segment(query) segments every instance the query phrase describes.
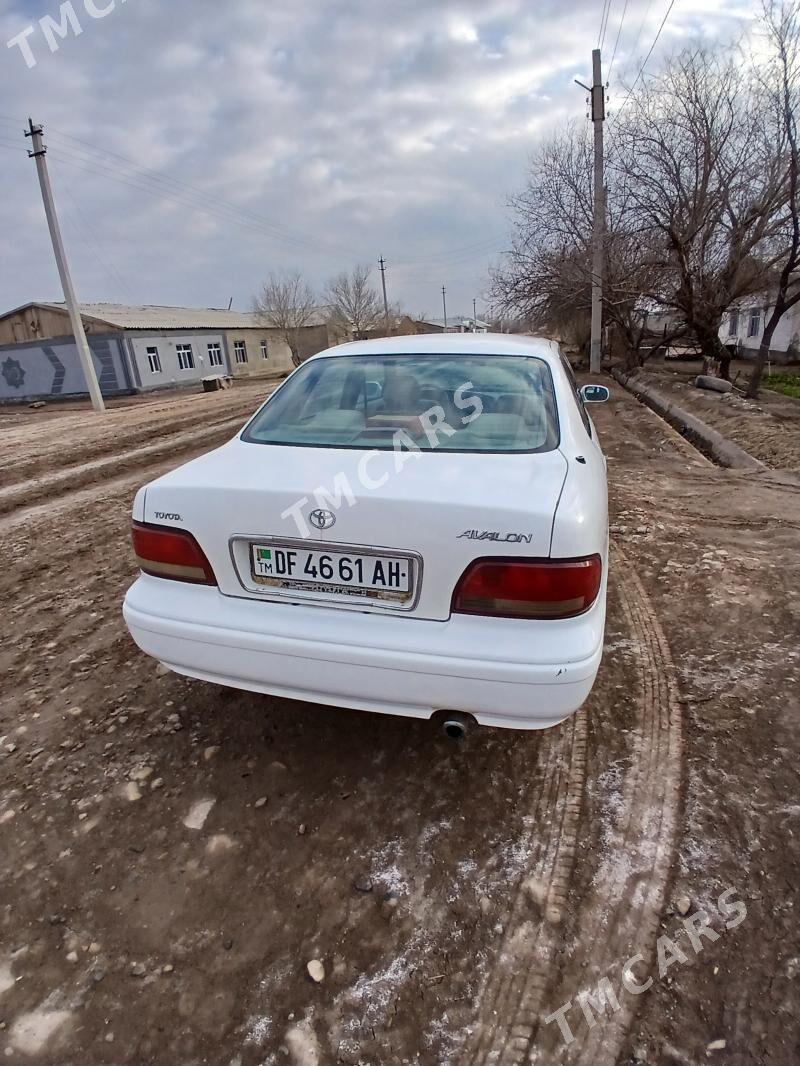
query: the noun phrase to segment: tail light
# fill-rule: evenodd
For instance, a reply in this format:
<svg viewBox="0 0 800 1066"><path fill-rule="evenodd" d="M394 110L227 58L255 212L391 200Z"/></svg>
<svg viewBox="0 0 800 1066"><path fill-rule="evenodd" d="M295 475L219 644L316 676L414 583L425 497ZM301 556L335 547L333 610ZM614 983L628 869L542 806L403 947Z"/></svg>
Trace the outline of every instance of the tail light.
<svg viewBox="0 0 800 1066"><path fill-rule="evenodd" d="M532 560L501 558L478 559L470 565L460 579L453 594L452 611L458 613L537 619L569 618L585 612L594 602L599 592L602 574L602 562L599 554L588 557L568 560Z"/></svg>
<svg viewBox="0 0 800 1066"><path fill-rule="evenodd" d="M156 576L186 582L209 585L217 584L211 565L194 537L188 532L168 527L147 524L134 521L132 527L133 546L137 561L143 572Z"/></svg>

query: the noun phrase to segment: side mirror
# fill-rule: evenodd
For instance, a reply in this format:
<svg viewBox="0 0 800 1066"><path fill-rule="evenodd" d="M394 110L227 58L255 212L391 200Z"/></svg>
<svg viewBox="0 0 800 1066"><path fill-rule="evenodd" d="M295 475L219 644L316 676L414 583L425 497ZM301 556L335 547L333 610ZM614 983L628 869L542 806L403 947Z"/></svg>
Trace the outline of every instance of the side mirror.
<svg viewBox="0 0 800 1066"><path fill-rule="evenodd" d="M382 387L380 383L375 381L366 381L366 399L369 401L374 401L380 399L382 396Z"/></svg>
<svg viewBox="0 0 800 1066"><path fill-rule="evenodd" d="M610 391L606 386L589 384L582 387L579 391L579 395L584 403L600 403L608 401L610 397Z"/></svg>

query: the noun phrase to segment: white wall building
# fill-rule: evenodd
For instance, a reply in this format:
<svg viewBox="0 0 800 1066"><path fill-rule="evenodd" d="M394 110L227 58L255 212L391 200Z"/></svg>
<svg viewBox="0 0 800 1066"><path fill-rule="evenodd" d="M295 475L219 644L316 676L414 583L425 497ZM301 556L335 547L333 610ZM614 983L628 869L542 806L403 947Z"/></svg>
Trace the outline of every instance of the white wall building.
<svg viewBox="0 0 800 1066"><path fill-rule="evenodd" d="M761 343L767 318L772 308L764 298L753 297L739 302L725 314L720 330L720 339L728 346L736 345L738 354L743 358L754 357ZM800 305L796 305L782 317L773 336L770 351L772 360L776 362L787 362L800 358Z"/></svg>

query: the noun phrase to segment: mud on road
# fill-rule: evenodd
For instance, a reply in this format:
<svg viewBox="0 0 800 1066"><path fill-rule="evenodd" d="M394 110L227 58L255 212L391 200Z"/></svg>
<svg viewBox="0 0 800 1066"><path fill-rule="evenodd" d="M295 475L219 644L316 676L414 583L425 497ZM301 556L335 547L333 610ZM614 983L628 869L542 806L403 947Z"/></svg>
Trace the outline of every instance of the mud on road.
<svg viewBox="0 0 800 1066"><path fill-rule="evenodd" d="M255 387L205 397L167 397L152 411L125 405L100 429L79 413L18 414L8 432L3 471L8 507L1 518L0 901L0 1044L9 1062L71 1064L452 1063L794 1063L800 1053L800 948L796 915L798 874L798 491L774 473L744 475L717 469L622 389L596 419L609 461L612 508L612 579L606 654L597 685L582 712L559 728L535 735L480 729L459 746L438 736L431 725L234 692L162 672L133 646L120 619L120 601L135 572L127 540L134 488L176 462L225 438L260 398ZM710 922L698 955L682 922L702 907ZM620 1009L579 1005L606 978ZM735 927L718 899L729 888L747 909ZM638 996L624 989L625 965L636 954L634 985L653 984ZM667 937L678 954L659 977ZM320 960L325 979L315 984L305 966Z"/></svg>

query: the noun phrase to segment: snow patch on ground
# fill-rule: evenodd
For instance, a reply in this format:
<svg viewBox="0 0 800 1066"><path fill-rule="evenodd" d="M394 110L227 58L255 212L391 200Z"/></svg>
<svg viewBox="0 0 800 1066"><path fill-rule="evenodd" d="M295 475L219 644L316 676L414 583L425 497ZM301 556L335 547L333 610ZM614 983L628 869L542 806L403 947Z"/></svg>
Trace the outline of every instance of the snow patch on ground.
<svg viewBox="0 0 800 1066"><path fill-rule="evenodd" d="M15 983L10 964L5 961L0 961L0 996L7 991L14 987Z"/></svg>
<svg viewBox="0 0 800 1066"><path fill-rule="evenodd" d="M611 639L607 638L604 644L604 655L615 655L621 658L633 659L637 659L641 656L642 648L641 642L638 638L625 636L616 636Z"/></svg>
<svg viewBox="0 0 800 1066"><path fill-rule="evenodd" d="M305 1019L289 1028L285 1036L285 1043L288 1048L291 1060L294 1066L319 1066L320 1061L320 1050L316 1035L313 1028L310 1014Z"/></svg>
<svg viewBox="0 0 800 1066"><path fill-rule="evenodd" d="M685 654L677 666L684 690L702 696L718 696L735 695L740 696L744 693L752 693L756 696L763 696L766 680L776 667L785 668L787 661L797 661L800 656L800 652L792 639L788 638L784 641L768 642L760 646L757 658L742 654L740 649L729 642L719 642L724 650L727 643L730 651L730 656L722 656L719 649L707 655Z"/></svg>
<svg viewBox="0 0 800 1066"><path fill-rule="evenodd" d="M443 832L449 831L452 827L452 821L449 819L443 819L438 822L428 824L424 826L419 836L417 847L418 854L425 854L430 844Z"/></svg>
<svg viewBox="0 0 800 1066"><path fill-rule="evenodd" d="M253 1013L249 1015L243 1026L245 1044L260 1046L274 1032L274 1022L272 1016L264 1009L259 1008L269 1006L275 988L285 983L292 974L292 967L290 963L283 961L277 962L268 969L261 978L258 984L258 993L256 997L256 1008Z"/></svg>
<svg viewBox="0 0 800 1066"><path fill-rule="evenodd" d="M247 1020L245 1024L245 1043L261 1045L270 1034L272 1030L273 1024L271 1017L267 1015L251 1015Z"/></svg>
<svg viewBox="0 0 800 1066"><path fill-rule="evenodd" d="M52 1037L72 1016L72 1012L67 1010L52 1010L40 1008L26 1013L18 1017L12 1026L10 1032L11 1046L26 1055L37 1055L43 1051Z"/></svg>
<svg viewBox="0 0 800 1066"><path fill-rule="evenodd" d="M374 883L385 886L385 890L400 895L406 895L409 890L408 878L400 864L403 858L404 848L403 844L396 839L387 843L378 851L367 857L370 867L370 876Z"/></svg>
<svg viewBox="0 0 800 1066"><path fill-rule="evenodd" d="M371 974L361 974L352 988L342 993L337 999L359 1008L364 1011L358 1029L365 1025L373 1025L382 1020L405 982L419 964L416 960L417 953L424 951L428 937L418 930L411 937L401 952L385 965Z"/></svg>

